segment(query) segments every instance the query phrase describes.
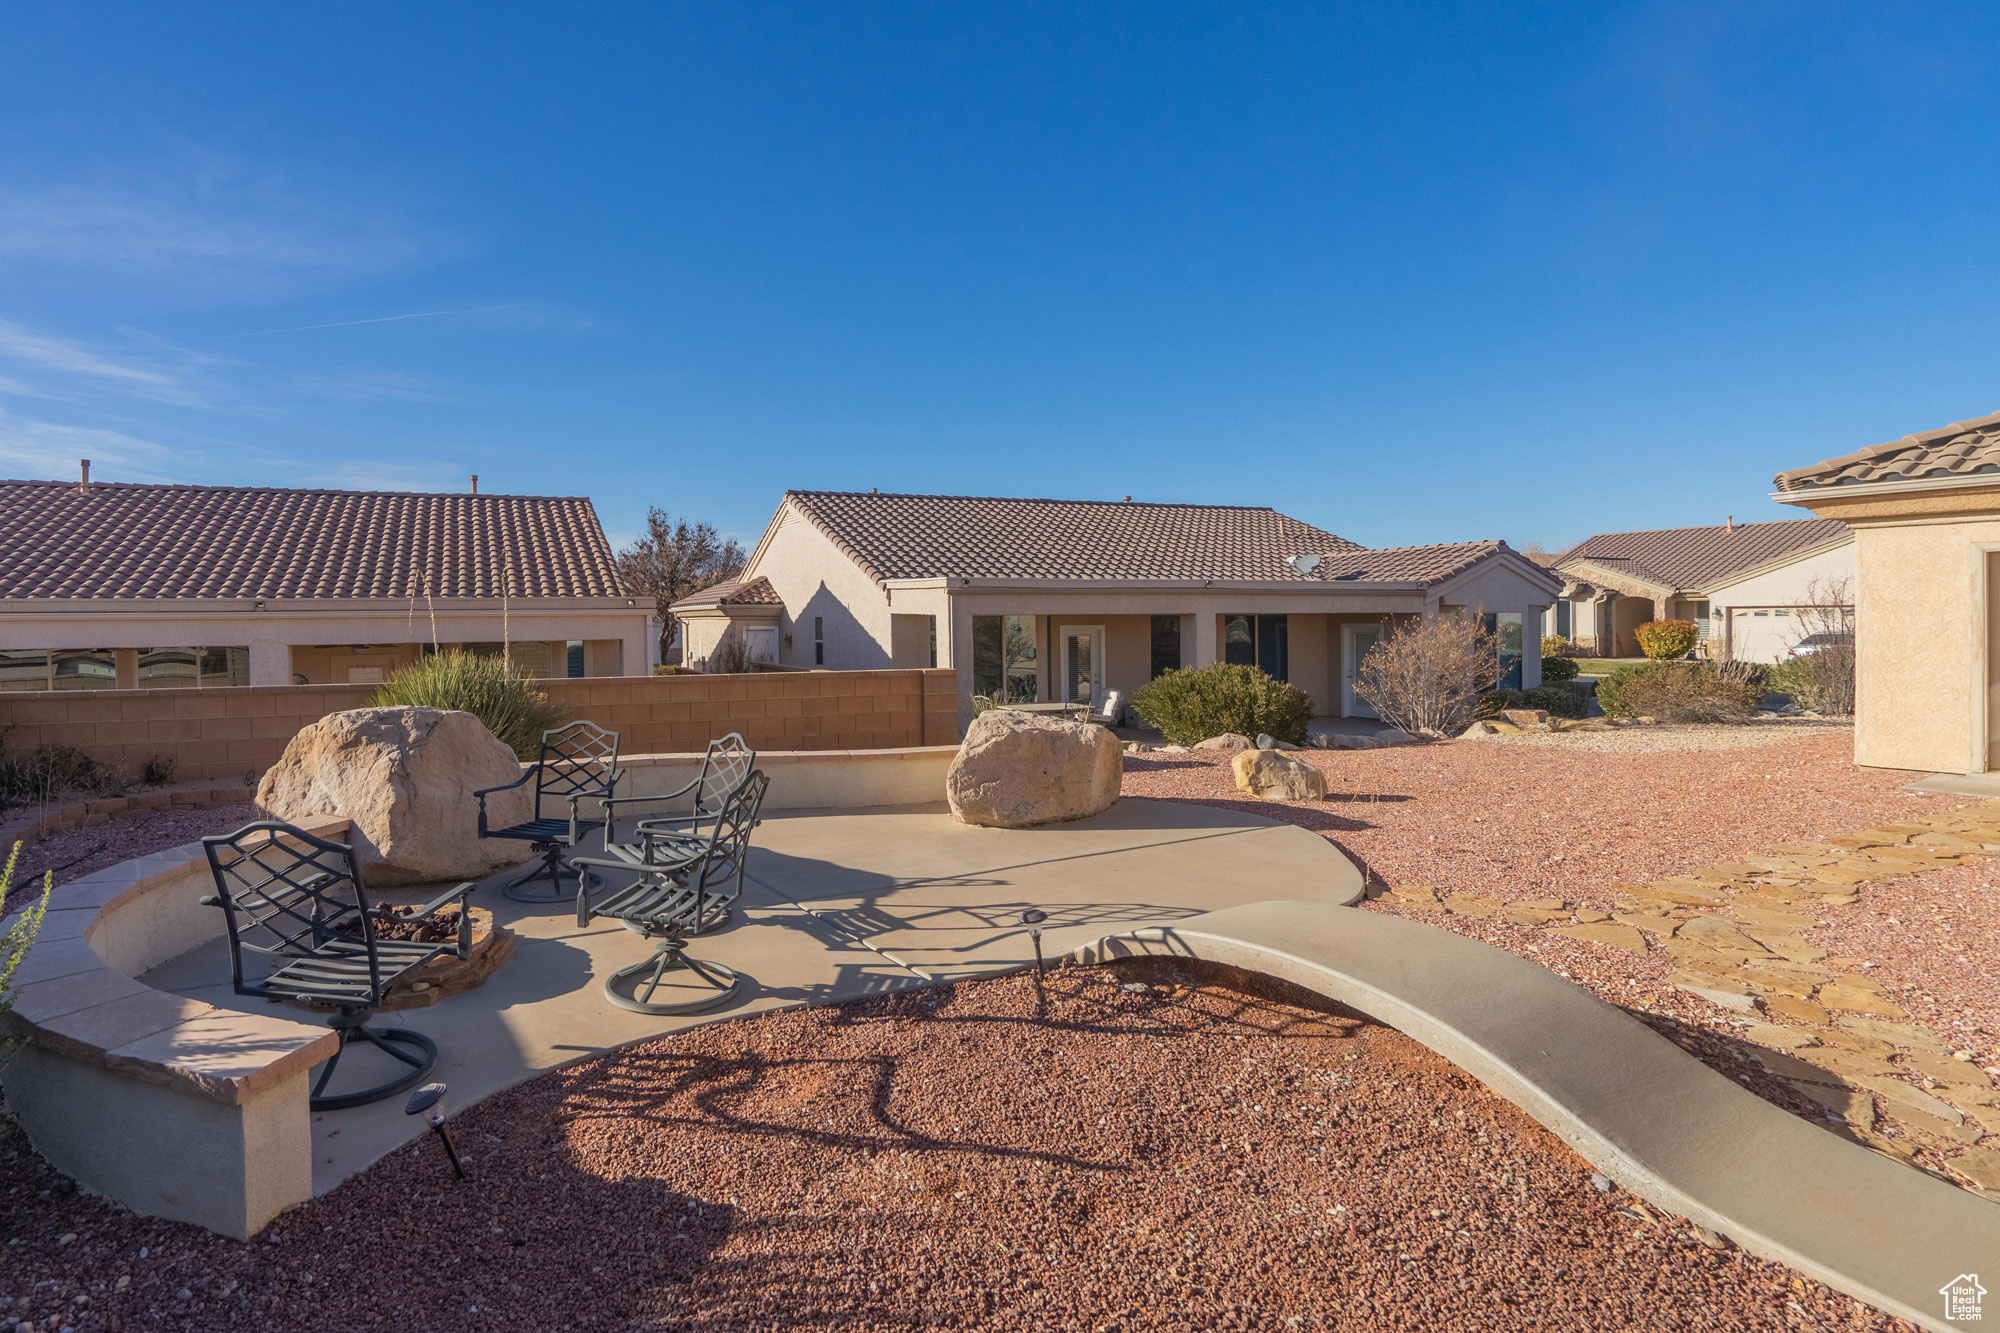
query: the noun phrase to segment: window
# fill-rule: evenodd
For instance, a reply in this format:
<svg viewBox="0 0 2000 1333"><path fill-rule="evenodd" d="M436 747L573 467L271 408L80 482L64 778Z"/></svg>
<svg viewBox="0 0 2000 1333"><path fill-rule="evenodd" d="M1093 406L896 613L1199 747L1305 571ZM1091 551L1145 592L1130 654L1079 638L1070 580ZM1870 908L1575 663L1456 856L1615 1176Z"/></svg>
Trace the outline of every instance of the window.
<svg viewBox="0 0 2000 1333"><path fill-rule="evenodd" d="M0 691L44 691L49 689L49 655L46 650L0 652Z"/></svg>
<svg viewBox="0 0 2000 1333"><path fill-rule="evenodd" d="M570 678L581 678L585 676L584 641L565 641L566 675Z"/></svg>
<svg viewBox="0 0 2000 1333"><path fill-rule="evenodd" d="M929 668L937 668L937 616L928 617L928 660Z"/></svg>
<svg viewBox="0 0 2000 1333"><path fill-rule="evenodd" d="M1226 615L1223 628L1225 663L1255 666L1278 681L1288 680L1288 617L1283 615Z"/></svg>
<svg viewBox="0 0 2000 1333"><path fill-rule="evenodd" d="M1506 689L1522 689L1524 640L1523 615L1519 612L1498 613L1485 613L1482 617L1484 627L1495 636L1498 678L1495 688Z"/></svg>
<svg viewBox="0 0 2000 1333"><path fill-rule="evenodd" d="M1569 599L1559 599L1555 604L1555 635L1567 638L1571 636L1573 610Z"/></svg>
<svg viewBox="0 0 2000 1333"><path fill-rule="evenodd" d="M91 650L57 650L52 653L52 688L58 690L116 689L117 677L115 652L108 649Z"/></svg>
<svg viewBox="0 0 2000 1333"><path fill-rule="evenodd" d="M1181 648L1181 617L1176 615L1151 616L1151 677L1156 678L1170 671L1179 669L1182 663Z"/></svg>
<svg viewBox="0 0 2000 1333"><path fill-rule="evenodd" d="M141 689L197 688L199 684L199 664L204 650L191 647L156 647L138 650L136 684Z"/></svg>
<svg viewBox="0 0 2000 1333"><path fill-rule="evenodd" d="M972 621L973 692L1006 703L1036 702L1039 694L1036 618L1031 616L973 616Z"/></svg>
<svg viewBox="0 0 2000 1333"><path fill-rule="evenodd" d="M824 618L816 615L813 619L813 640L814 666L824 666L825 662L824 627Z"/></svg>
<svg viewBox="0 0 2000 1333"><path fill-rule="evenodd" d="M1698 639L1707 640L1711 635L1712 618L1710 602L1706 600L1696 600L1688 603L1690 618L1697 627Z"/></svg>

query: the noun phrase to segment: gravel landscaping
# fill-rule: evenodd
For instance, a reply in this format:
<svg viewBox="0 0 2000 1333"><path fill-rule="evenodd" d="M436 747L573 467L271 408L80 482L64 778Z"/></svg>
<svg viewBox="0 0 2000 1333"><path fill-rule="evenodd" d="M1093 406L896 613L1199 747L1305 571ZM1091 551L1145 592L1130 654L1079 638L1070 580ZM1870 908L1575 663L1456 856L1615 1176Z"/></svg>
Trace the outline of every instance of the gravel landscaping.
<svg viewBox="0 0 2000 1333"><path fill-rule="evenodd" d="M230 832L260 817L253 804L247 803L203 809L170 808L120 816L92 826L67 830L22 848L15 878L17 888L40 880L44 872L53 869L58 885L126 860L189 843L203 836ZM0 860L11 849L0 847Z"/></svg>
<svg viewBox="0 0 2000 1333"><path fill-rule="evenodd" d="M1846 730L1696 727L1507 737L1371 751L1301 753L1329 776L1327 802L1269 803L1243 800L1221 755L1156 753L1128 758L1127 792L1252 809L1314 829L1341 846L1371 873L1371 909L1406 914L1532 959L1642 1017L1714 1067L1795 1113L1838 1125L1870 1146L1954 1181L2000 1191L2000 1089L1986 1069L2000 1070L2000 989L1982 963L2000 939L1993 898L2000 833L1992 807L1902 790L1908 775L1854 768ZM1601 742L1674 734L1717 741L1698 747L1606 754ZM1735 744L1734 732L1759 736L1754 749Z"/></svg>
<svg viewBox="0 0 2000 1333"><path fill-rule="evenodd" d="M434 1141L413 1144L244 1245L130 1214L74 1192L14 1137L0 1143L0 1316L73 1329L319 1330L324 1328L830 1330L982 1329L1143 1330L1355 1328L1415 1330L1909 1328L1775 1265L1709 1246L1686 1225L1617 1190L1599 1191L1588 1165L1516 1109L1422 1047L1383 1027L1225 988L1177 963L1056 971L1042 996L1026 975L708 1026L549 1074L455 1115L471 1178L457 1183Z"/></svg>

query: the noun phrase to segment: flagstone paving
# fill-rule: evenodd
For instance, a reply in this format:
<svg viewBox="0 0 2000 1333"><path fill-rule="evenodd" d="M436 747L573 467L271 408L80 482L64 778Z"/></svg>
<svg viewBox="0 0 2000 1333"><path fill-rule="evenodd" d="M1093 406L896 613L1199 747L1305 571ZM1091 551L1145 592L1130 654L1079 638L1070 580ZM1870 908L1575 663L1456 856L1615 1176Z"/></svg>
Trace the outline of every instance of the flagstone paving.
<svg viewBox="0 0 2000 1333"><path fill-rule="evenodd" d="M1541 900L1527 903L1418 885L1398 885L1379 895L1377 905L1399 911L1493 918L1640 955L1661 954L1672 962L1668 984L1692 996L1761 1021L1743 1032L1756 1063L1825 1110L1845 1134L1884 1154L2000 1194L2000 1120L2000 1051L1978 1049L1964 1038L1911 1022L1898 997L1863 958L1831 955L1805 937L1859 902L1871 888L2000 854L2000 801L1881 824L1645 883L1613 883L1620 898L1608 923L1598 911Z"/></svg>

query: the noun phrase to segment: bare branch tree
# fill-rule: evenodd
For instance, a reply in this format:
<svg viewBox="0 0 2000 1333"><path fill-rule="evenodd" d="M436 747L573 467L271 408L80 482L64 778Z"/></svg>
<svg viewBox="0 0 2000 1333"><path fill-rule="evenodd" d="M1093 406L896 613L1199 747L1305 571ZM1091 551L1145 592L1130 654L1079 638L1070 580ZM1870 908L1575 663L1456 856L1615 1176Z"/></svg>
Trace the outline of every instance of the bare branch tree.
<svg viewBox="0 0 2000 1333"><path fill-rule="evenodd" d="M1816 577L1808 585L1805 602L1796 608L1790 645L1791 655L1780 671L1787 690L1801 706L1823 714L1848 715L1854 711L1856 686L1856 628L1851 579Z"/></svg>
<svg viewBox="0 0 2000 1333"><path fill-rule="evenodd" d="M652 597L659 624L659 651L662 662L668 656L676 622L669 609L671 603L701 589L737 576L745 566L746 553L735 539L722 539L711 524L672 517L659 507L648 510L646 534L617 553L617 564L622 583L632 595Z"/></svg>
<svg viewBox="0 0 2000 1333"><path fill-rule="evenodd" d="M1498 678L1498 641L1476 616L1457 610L1428 620L1408 621L1388 628L1383 638L1364 657L1356 670L1355 691L1387 722L1412 735L1446 737L1459 734L1472 722L1480 695L1494 687Z"/></svg>

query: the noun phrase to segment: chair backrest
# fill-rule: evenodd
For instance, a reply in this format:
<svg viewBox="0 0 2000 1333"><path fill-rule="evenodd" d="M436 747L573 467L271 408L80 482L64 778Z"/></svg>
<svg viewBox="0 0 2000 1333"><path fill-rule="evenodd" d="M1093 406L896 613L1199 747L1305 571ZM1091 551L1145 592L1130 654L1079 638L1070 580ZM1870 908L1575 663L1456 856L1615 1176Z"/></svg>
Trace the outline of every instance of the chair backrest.
<svg viewBox="0 0 2000 1333"><path fill-rule="evenodd" d="M535 798L535 818L543 818L542 800L546 795L565 802L565 814L568 796L580 794L607 795L617 766L619 734L587 721L577 721L544 732L536 769Z"/></svg>
<svg viewBox="0 0 2000 1333"><path fill-rule="evenodd" d="M683 880L702 899L732 902L741 896L752 832L759 823L759 814L770 780L763 772L752 770L722 803L706 833L706 845L702 859Z"/></svg>
<svg viewBox="0 0 2000 1333"><path fill-rule="evenodd" d="M743 782L755 765L756 753L739 733L732 733L708 744L694 794L693 813L697 816L714 815Z"/></svg>
<svg viewBox="0 0 2000 1333"><path fill-rule="evenodd" d="M230 833L201 838L217 892L216 903L224 910L235 989L240 993L261 993L244 983L244 951L286 957L308 956L338 935L363 942L369 959L371 981L379 993L380 977L371 913L353 846L323 839L281 821L258 821Z"/></svg>

